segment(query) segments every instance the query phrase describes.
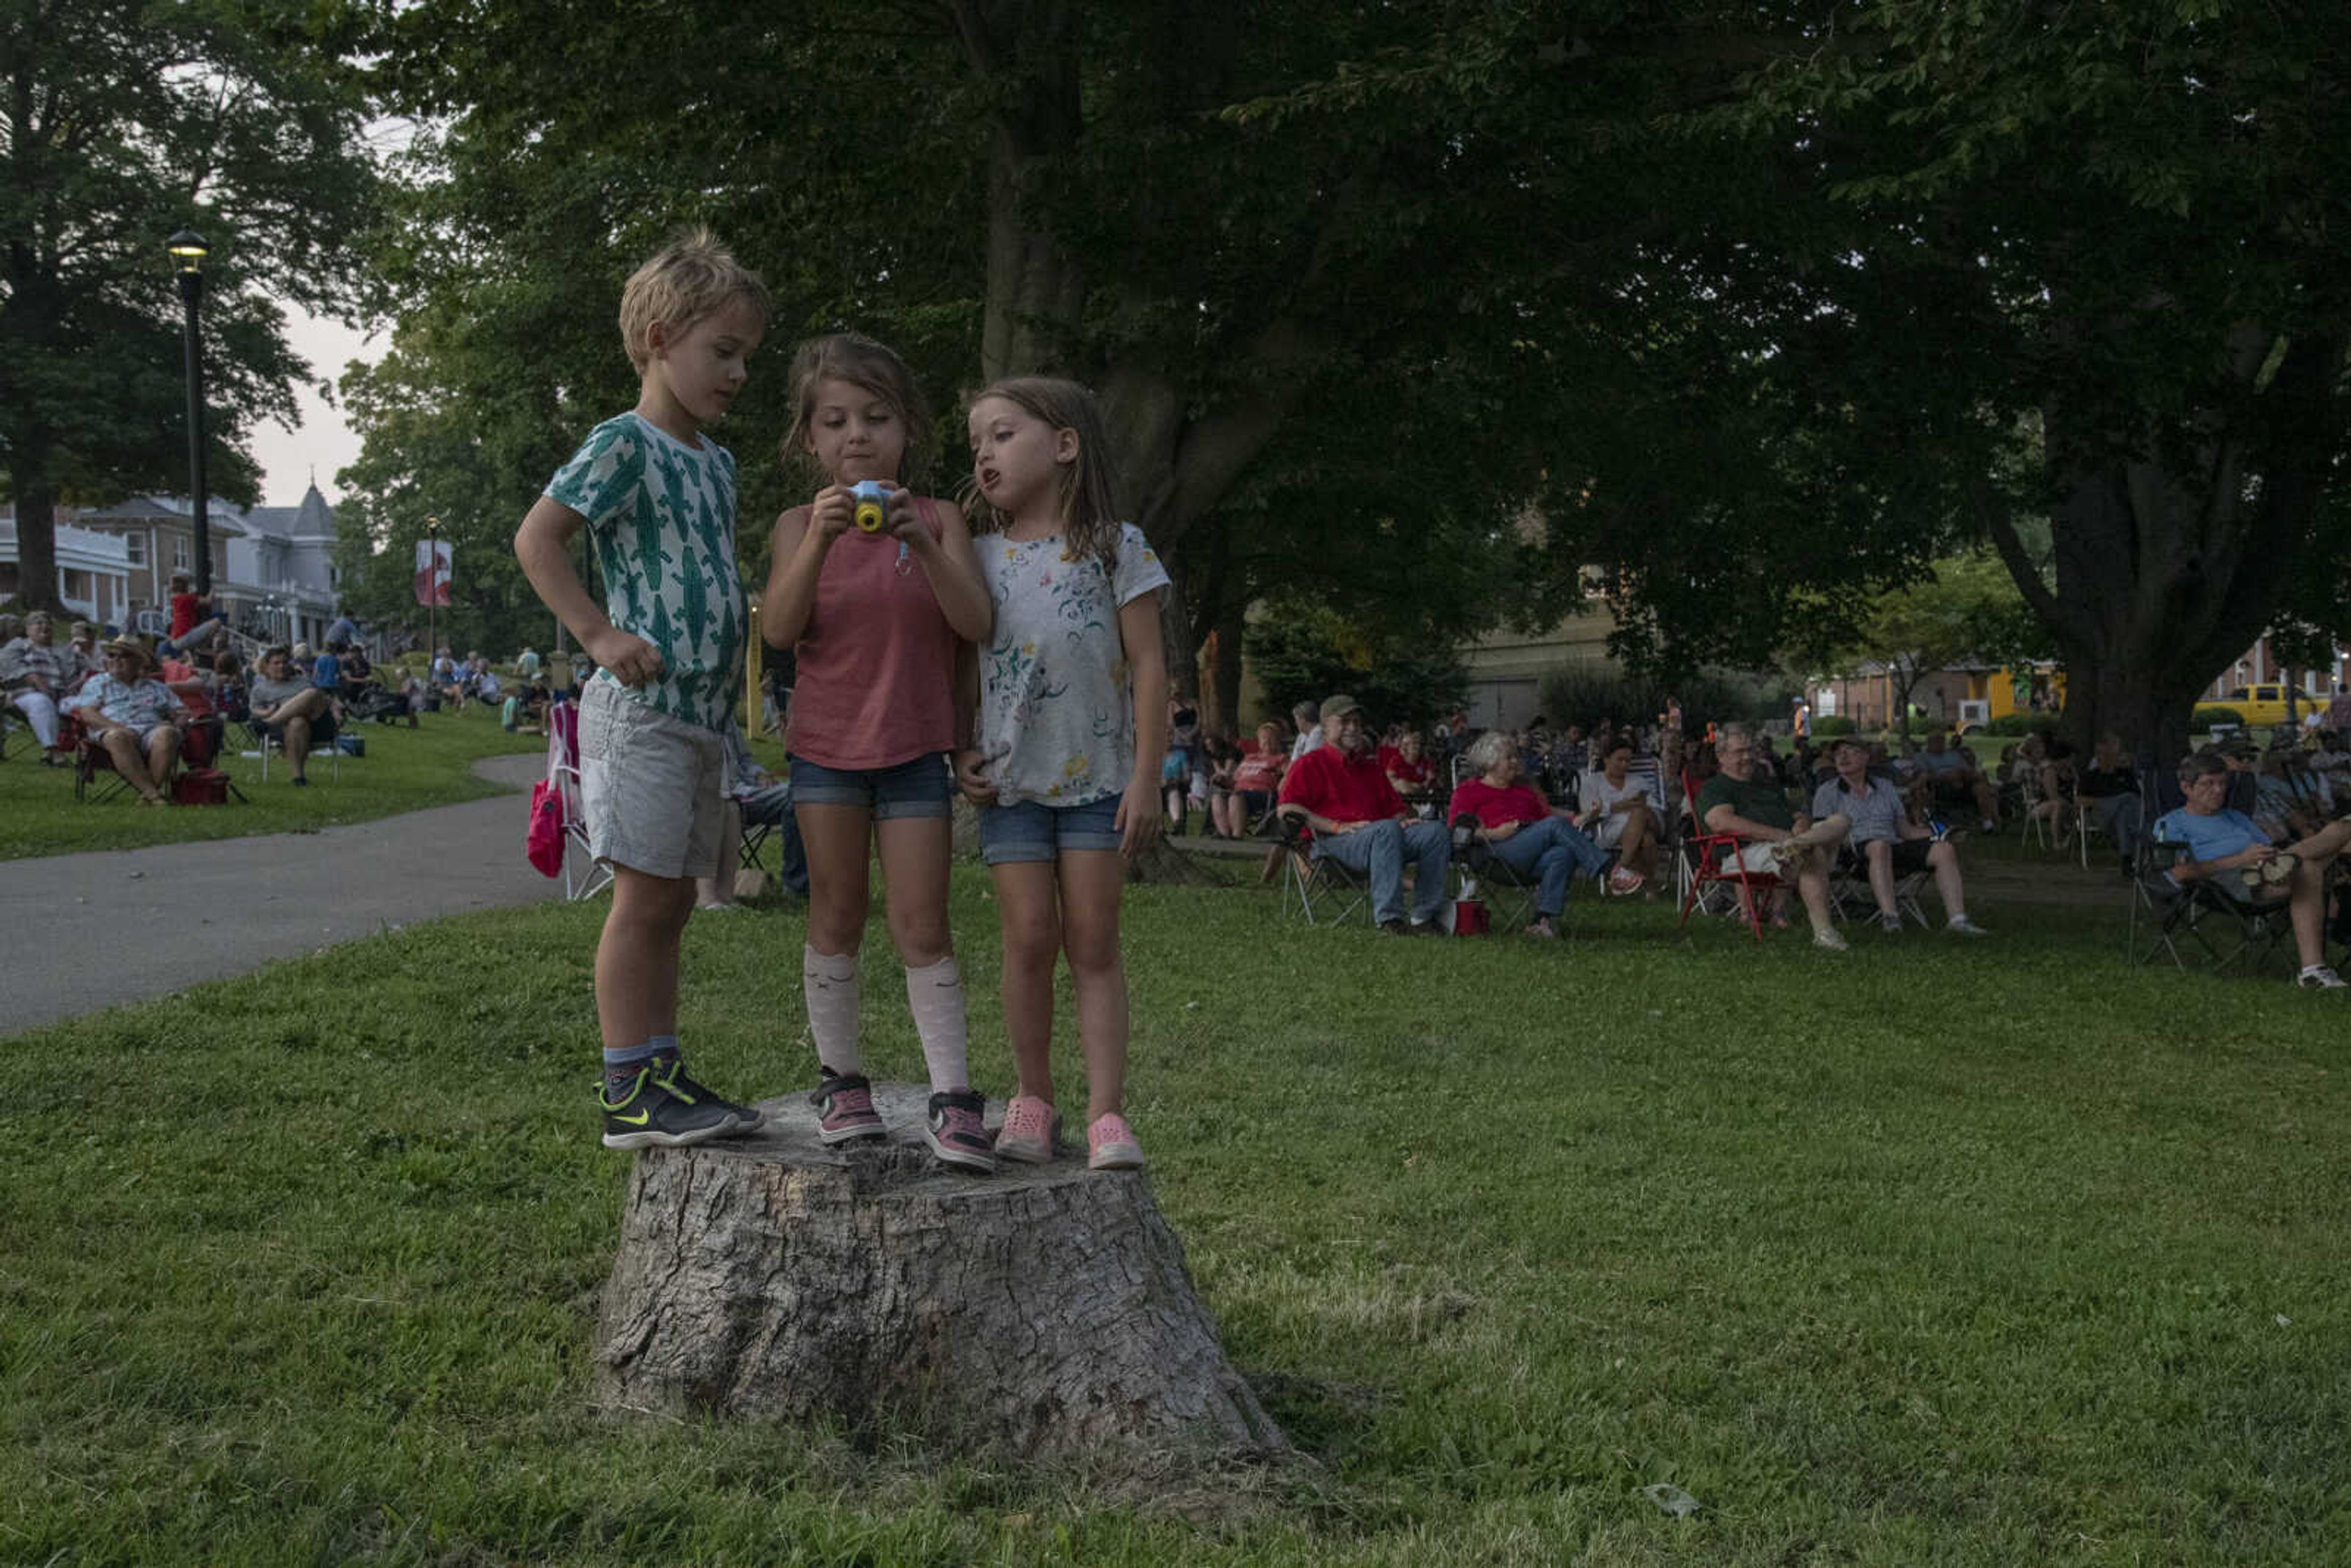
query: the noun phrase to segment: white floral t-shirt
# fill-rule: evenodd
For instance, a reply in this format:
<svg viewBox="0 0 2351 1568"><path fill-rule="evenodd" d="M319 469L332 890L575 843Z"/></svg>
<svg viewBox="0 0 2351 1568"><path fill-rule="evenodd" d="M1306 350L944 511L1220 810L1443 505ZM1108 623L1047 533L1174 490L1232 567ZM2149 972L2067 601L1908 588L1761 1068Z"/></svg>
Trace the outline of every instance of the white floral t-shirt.
<svg viewBox="0 0 2351 1568"><path fill-rule="evenodd" d="M1134 764L1133 695L1118 623L1120 608L1171 581L1139 528L1122 527L1114 580L1093 558L1070 559L1061 537L1017 542L991 533L974 538L995 611L994 634L982 651L977 740L1002 804L1031 800L1056 807L1081 805L1126 789Z"/></svg>

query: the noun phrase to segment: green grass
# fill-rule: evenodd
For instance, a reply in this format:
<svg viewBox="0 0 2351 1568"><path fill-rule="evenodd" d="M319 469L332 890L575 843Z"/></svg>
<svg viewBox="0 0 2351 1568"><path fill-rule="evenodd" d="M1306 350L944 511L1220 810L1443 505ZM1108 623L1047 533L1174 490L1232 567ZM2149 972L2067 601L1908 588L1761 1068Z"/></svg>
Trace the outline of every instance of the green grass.
<svg viewBox="0 0 2351 1568"><path fill-rule="evenodd" d="M233 756L222 762L247 800L210 808L138 809L128 794L98 805L76 802L70 768L43 768L28 734L12 732L7 759L0 764L0 860L287 831L306 831L480 798L498 791L472 774L469 765L478 758L507 753L544 753L544 738L506 734L494 709L477 705L462 715L421 715L420 727L362 725L350 730L366 738L367 756L344 759L338 783L322 755L310 766L311 786L298 790L290 786L282 758L273 758L269 783L261 782L259 760Z"/></svg>
<svg viewBox="0 0 2351 1568"><path fill-rule="evenodd" d="M2127 972L2102 915L1990 904L1991 942L1865 941L1841 958L1709 927L1684 944L1659 906L1575 907L1572 943L1398 941L1285 922L1269 893L1139 889L1129 902L1135 1029L1132 1112L1229 1353L1314 1463L1153 1493L772 1426L610 1424L589 1410L586 1349L626 1167L594 1144L590 957L599 910L538 907L419 926L241 979L13 1038L0 1065L12 1183L0 1260L0 1563L775 1563L895 1564L2329 1563L2351 1538L2351 1375L2343 1001L2280 984ZM789 906L693 925L684 1026L701 1075L734 1092L777 1092L812 1078L792 975L802 925ZM976 1078L1004 1088L993 911L977 873L959 871L955 915L972 990ZM920 1061L878 920L865 958L870 1068L919 1078ZM1637 1489L1680 1485L1703 1511L1668 1519Z"/></svg>

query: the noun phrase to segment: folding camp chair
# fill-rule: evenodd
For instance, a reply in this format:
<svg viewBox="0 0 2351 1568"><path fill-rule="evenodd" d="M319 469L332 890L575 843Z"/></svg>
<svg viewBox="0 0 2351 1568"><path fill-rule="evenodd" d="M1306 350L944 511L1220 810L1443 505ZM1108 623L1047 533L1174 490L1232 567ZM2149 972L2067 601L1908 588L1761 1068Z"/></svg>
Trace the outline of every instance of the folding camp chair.
<svg viewBox="0 0 2351 1568"><path fill-rule="evenodd" d="M281 727L266 727L256 721L247 727L255 737L260 756L262 782L268 782L272 754L283 758L287 757ZM314 744L307 755L306 762L316 759L323 753L327 758L331 781L340 784L340 764L342 752L335 742L330 740L322 744Z"/></svg>
<svg viewBox="0 0 2351 1568"><path fill-rule="evenodd" d="M2047 799L2041 787L2038 768L2027 762L2018 776L2019 807L2024 824L2023 837L2028 843L2037 843L2043 850L2054 847L2050 817L2042 813L2040 808Z"/></svg>
<svg viewBox="0 0 2351 1568"><path fill-rule="evenodd" d="M78 716L68 711L60 718L59 747L73 755L76 800L85 804L102 804L130 789L130 781L120 772L110 751L80 721ZM182 727L182 746L171 777L156 781L165 797L172 798L177 779L188 770L212 768L219 751L222 722L216 716L193 717ZM246 799L232 782L226 794L242 803Z"/></svg>
<svg viewBox="0 0 2351 1568"><path fill-rule="evenodd" d="M1460 873L1459 897L1482 897L1488 905L1489 928L1496 932L1518 929L1529 924L1541 881L1539 873L1520 871L1496 853L1479 834L1481 825L1474 815L1465 811L1452 820L1452 866Z"/></svg>
<svg viewBox="0 0 2351 1568"><path fill-rule="evenodd" d="M1692 913L1741 914L1758 943L1763 938L1763 907L1772 894L1788 885L1777 873L1747 870L1740 853L1740 841L1732 834L1706 832L1696 807L1696 782L1685 774L1683 787L1688 825L1677 853L1677 874L1683 887L1679 926L1686 928Z"/></svg>
<svg viewBox="0 0 2351 1568"><path fill-rule="evenodd" d="M80 722L78 716L69 711L60 716L59 745L74 757L74 796L78 803L100 804L114 799L131 788L129 779L120 773L106 747ZM159 786L168 797L170 787L169 780L158 780Z"/></svg>
<svg viewBox="0 0 2351 1568"><path fill-rule="evenodd" d="M1679 816L1666 789L1662 759L1655 755L1635 755L1627 764L1626 781L1639 786L1656 822L1656 841L1662 856L1677 853L1677 828ZM1576 775L1573 782L1574 797L1570 809L1580 810L1584 801L1598 798L1593 780L1604 779L1605 770L1593 767ZM1612 846L1609 850L1611 866L1621 862L1620 849Z"/></svg>
<svg viewBox="0 0 2351 1568"><path fill-rule="evenodd" d="M1285 911L1293 904L1309 925L1341 924L1359 908L1368 908L1370 886L1368 874L1356 873L1334 861L1311 854L1311 837L1302 817L1294 809L1275 813L1285 857L1282 886Z"/></svg>
<svg viewBox="0 0 2351 1568"><path fill-rule="evenodd" d="M590 846L582 806L578 710L573 702L550 701L545 715L549 739L547 779L552 792L559 798L564 840L562 874L567 900L582 901L609 887L613 874L611 867L595 860Z"/></svg>
<svg viewBox="0 0 2351 1568"><path fill-rule="evenodd" d="M2133 956L2142 965L2166 956L2183 972L2188 967L2179 944L2192 943L2215 972L2257 973L2282 951L2293 930L2288 901L2282 897L2259 904L2233 894L2223 882L2208 878L2175 884L2167 874L2184 854L2184 847L2149 838L2142 845L2134 879L2146 901L2150 917L2147 942Z"/></svg>
<svg viewBox="0 0 2351 1568"><path fill-rule="evenodd" d="M1831 909L1836 919L1876 921L1880 915L1874 889L1870 885L1865 854L1848 841L1840 846L1830 865L1828 894ZM1934 874L1930 869L1923 868L1906 873L1895 872L1895 904L1898 916L1925 929L1933 929L1921 903L1922 889Z"/></svg>
<svg viewBox="0 0 2351 1568"><path fill-rule="evenodd" d="M7 737L12 729L22 729L28 735L34 734L29 719L4 695L0 695L0 761L5 760Z"/></svg>

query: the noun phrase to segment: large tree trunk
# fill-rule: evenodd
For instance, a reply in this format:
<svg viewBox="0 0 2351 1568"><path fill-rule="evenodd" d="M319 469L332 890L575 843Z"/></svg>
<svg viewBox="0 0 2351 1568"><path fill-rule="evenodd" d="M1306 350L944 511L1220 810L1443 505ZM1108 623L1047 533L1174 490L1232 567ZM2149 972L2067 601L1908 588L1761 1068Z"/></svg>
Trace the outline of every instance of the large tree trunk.
<svg viewBox="0 0 2351 1568"><path fill-rule="evenodd" d="M1071 361L1087 298L1087 281L1054 233L1039 194L1056 162L1078 157L1083 139L1078 10L1072 0L952 0L950 9L965 55L976 75L998 95L990 144L987 272L983 325L983 376L988 380L1029 373L1088 373ZM1186 563L1194 526L1208 513L1278 430L1326 346L1276 312L1241 350L1252 368L1244 393L1211 413L1193 415L1189 391L1141 351L1092 370L1129 515L1174 574ZM1161 7L1156 23L1170 41L1137 65L1148 99L1172 126L1225 102L1238 7L1212 1L1195 7ZM1162 612L1170 672L1180 679L1192 670L1198 643L1187 603L1173 593Z"/></svg>
<svg viewBox="0 0 2351 1568"><path fill-rule="evenodd" d="M768 1103L768 1124L752 1137L640 1155L630 1176L618 1257L605 1291L595 1351L601 1399L607 1408L836 1421L1028 1458L1118 1461L1177 1451L1199 1455L1285 1449L1287 1441L1223 1354L1211 1318L1191 1290L1180 1242L1160 1216L1144 1175L1087 1171L1081 1155L978 1177L941 1171L921 1142L926 1090L898 1083L876 1092L890 1139L828 1149L818 1140L813 1112L798 1097Z"/></svg>
<svg viewBox="0 0 2351 1568"><path fill-rule="evenodd" d="M26 610L46 609L57 615L68 612L59 595L55 541L55 497L45 482L18 488L14 498L18 570L16 596Z"/></svg>
<svg viewBox="0 0 2351 1568"><path fill-rule="evenodd" d="M2173 423L2140 441L2141 449L2188 453L2186 460L2089 458L2055 469L2051 518L2055 572L2053 591L2003 517L1987 507L1991 535L2019 588L2056 641L2068 672L2064 729L2079 746L2111 727L2135 751L2168 760L2184 751L2195 697L2262 633L2274 614L2284 579L2309 531L2336 423L2335 385L2344 363L2344 343L2333 338L2304 338L2289 344L2265 385L2258 382L2275 340L2249 329L2237 346L2241 405ZM2081 430L2053 409L2044 420L2052 452L2109 453L2117 443L2102 433Z"/></svg>
<svg viewBox="0 0 2351 1568"><path fill-rule="evenodd" d="M1246 607L1235 594L1229 597L1222 612L1217 616L1214 628L1214 656L1210 663L1207 684L1212 706L1223 727L1237 737L1242 736L1244 721L1240 709L1242 677L1242 645L1246 632Z"/></svg>

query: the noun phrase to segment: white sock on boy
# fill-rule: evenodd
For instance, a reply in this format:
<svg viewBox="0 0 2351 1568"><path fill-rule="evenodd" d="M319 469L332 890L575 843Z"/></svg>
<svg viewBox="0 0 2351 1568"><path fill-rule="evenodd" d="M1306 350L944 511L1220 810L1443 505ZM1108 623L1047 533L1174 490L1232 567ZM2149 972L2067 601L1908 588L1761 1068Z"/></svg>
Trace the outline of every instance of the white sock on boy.
<svg viewBox="0 0 2351 1568"><path fill-rule="evenodd" d="M835 1073L849 1075L862 1073L860 1042L860 997L856 955L825 956L804 944L803 967L804 998L810 1032L820 1064Z"/></svg>

